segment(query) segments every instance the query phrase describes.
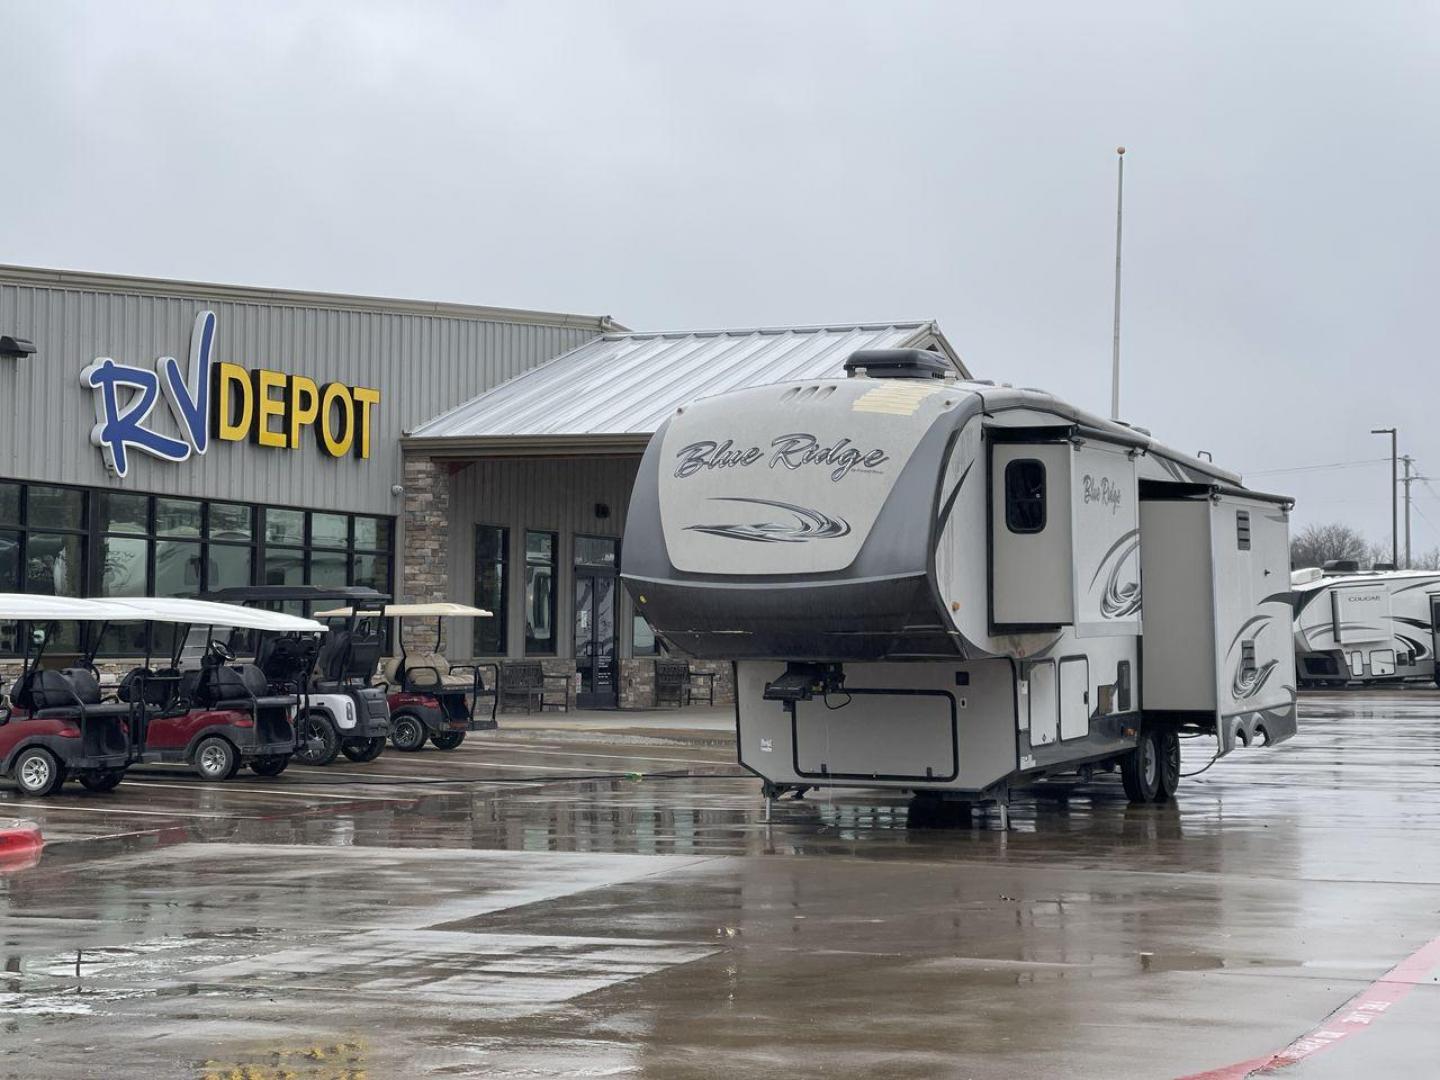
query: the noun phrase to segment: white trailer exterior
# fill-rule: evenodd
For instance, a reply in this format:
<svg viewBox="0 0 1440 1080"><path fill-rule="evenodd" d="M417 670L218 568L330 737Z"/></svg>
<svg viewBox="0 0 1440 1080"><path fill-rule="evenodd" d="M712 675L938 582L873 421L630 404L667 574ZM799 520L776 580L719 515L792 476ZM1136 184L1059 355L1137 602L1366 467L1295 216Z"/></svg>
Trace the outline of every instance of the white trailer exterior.
<svg viewBox="0 0 1440 1080"><path fill-rule="evenodd" d="M1440 573L1429 571L1386 571L1327 573L1303 569L1292 574L1295 613L1294 628L1298 679L1306 685L1337 686L1436 678L1435 643L1436 608L1440 603Z"/></svg>
<svg viewBox="0 0 1440 1080"><path fill-rule="evenodd" d="M1287 499L1246 490L1236 475L1164 448L1142 431L1094 417L1041 392L953 380L928 354L900 350L856 353L847 364L852 378L761 387L718 395L679 409L653 437L639 471L624 538L622 577L660 636L680 653L735 660L740 763L764 779L769 792L838 784L905 788L968 801L1005 798L1012 784L1084 768L1119 766L1132 799L1167 800L1178 782L1180 732L1212 732L1222 755L1239 743L1284 740L1296 730L1289 592Z"/></svg>

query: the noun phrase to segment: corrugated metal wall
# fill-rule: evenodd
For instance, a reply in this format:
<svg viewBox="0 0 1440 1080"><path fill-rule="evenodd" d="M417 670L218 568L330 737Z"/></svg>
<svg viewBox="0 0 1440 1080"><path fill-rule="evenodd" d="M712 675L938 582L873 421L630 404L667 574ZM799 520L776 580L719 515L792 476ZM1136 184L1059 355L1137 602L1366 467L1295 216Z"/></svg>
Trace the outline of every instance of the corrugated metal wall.
<svg viewBox="0 0 1440 1080"><path fill-rule="evenodd" d="M574 535L622 537L625 515L640 460L638 456L620 458L534 459L489 459L477 461L451 476L450 573L454 601L474 603L474 528L478 523L510 528L508 587L508 652L511 657L524 657L524 529L559 532L556 624L558 656L574 656ZM622 656L630 654L632 607L628 596L622 598L617 618ZM470 651L470 629L458 622L446 630L455 655ZM595 515L597 502L609 506L609 517L601 519Z"/></svg>
<svg viewBox="0 0 1440 1080"><path fill-rule="evenodd" d="M123 284L96 288L35 283L16 271L0 270L0 332L33 339L39 353L24 360L0 359L0 476L169 494L217 497L273 504L386 514L399 514L400 502L390 491L400 480L399 436L405 430L597 335L599 322L570 326L451 315L432 315L337 305L228 300L207 285L201 296L157 295L152 284L127 291ZM159 355L176 356L186 367L195 315L206 308L218 313L216 360L380 388L383 397L376 414L372 459L331 459L308 442L294 451L215 441L206 455L177 465L134 452L129 475L122 481L106 471L99 450L88 441L94 418L93 392L80 384L80 371L99 356L150 369ZM149 426L175 436L178 432L163 401L151 415Z"/></svg>

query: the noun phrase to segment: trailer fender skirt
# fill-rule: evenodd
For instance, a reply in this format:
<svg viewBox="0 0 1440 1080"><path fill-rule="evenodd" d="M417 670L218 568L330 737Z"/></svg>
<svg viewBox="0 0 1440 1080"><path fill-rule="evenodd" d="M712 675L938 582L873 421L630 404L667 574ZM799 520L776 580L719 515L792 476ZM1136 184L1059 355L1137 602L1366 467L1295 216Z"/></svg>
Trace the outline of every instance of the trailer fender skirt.
<svg viewBox="0 0 1440 1080"><path fill-rule="evenodd" d="M0 873L28 869L38 863L44 844L42 832L39 825L33 821L18 819L0 819Z"/></svg>

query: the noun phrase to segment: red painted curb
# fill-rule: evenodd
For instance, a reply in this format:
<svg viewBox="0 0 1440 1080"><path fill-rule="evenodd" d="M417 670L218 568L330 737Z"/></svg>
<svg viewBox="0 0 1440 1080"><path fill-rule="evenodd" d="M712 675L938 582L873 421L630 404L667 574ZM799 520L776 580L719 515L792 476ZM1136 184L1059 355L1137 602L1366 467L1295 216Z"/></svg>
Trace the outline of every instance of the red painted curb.
<svg viewBox="0 0 1440 1080"><path fill-rule="evenodd" d="M16 819L0 819L0 872L32 866L38 861L44 842L42 832L38 824L32 821Z"/></svg>

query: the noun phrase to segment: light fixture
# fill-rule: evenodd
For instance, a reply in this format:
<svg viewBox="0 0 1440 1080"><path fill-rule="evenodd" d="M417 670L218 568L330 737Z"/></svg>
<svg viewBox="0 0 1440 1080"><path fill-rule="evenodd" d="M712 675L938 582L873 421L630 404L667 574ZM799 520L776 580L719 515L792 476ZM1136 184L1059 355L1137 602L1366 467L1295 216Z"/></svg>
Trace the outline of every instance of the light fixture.
<svg viewBox="0 0 1440 1080"><path fill-rule="evenodd" d="M0 357L22 359L36 353L36 347L31 340L3 334L0 338Z"/></svg>

